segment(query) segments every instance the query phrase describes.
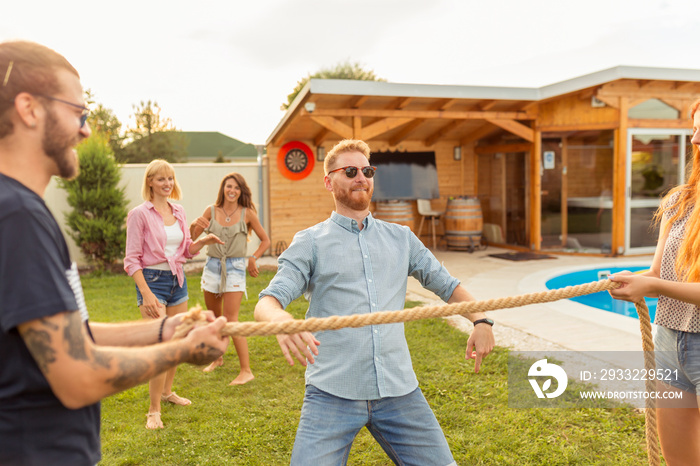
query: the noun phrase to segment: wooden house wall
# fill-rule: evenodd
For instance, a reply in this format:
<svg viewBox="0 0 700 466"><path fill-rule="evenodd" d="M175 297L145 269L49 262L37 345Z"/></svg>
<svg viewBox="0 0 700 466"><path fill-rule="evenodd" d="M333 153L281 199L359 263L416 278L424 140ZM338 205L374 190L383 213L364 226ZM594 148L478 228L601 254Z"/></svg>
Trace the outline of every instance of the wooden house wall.
<svg viewBox="0 0 700 466"><path fill-rule="evenodd" d="M273 253L278 243L284 242L289 245L295 233L323 221L329 217L334 207L332 196L325 188L323 182L323 162L316 161L312 173L304 179L295 181L284 177L277 167L277 157L280 147L271 145L267 147L269 156L270 234ZM405 141L398 146L391 146L385 142L369 140L368 144L373 152L388 151L435 151L440 197L431 202L433 209L445 210L449 196L476 195L476 161L472 145L462 147L462 161L455 161L453 157L454 141L442 141L428 147L419 142ZM420 220L415 201L413 203L414 232L417 232ZM427 245L430 240L428 226L424 225L421 238ZM327 153L338 141L324 141L323 146ZM309 146L314 147L312 140L301 140ZM375 211L374 202L370 208Z"/></svg>
<svg viewBox="0 0 700 466"><path fill-rule="evenodd" d="M610 107L592 107L591 102L592 94L584 92L566 96L538 104L538 112L537 125L540 130L544 131L592 129L603 129L616 128L619 123L619 113L617 109Z"/></svg>
<svg viewBox="0 0 700 466"><path fill-rule="evenodd" d="M432 118L410 113L419 111L493 109L512 111L517 103L501 101L475 103L459 99L381 98L377 96L348 96L310 95L309 102L316 101L321 109L356 111L390 110L394 112L406 111L406 119L416 119L405 126L386 127L384 134L372 125L377 115L369 113L362 115L312 115L302 112L275 136L268 148L269 165L270 233L273 251L279 242L290 243L295 233L327 219L334 207L332 197L323 186L323 163L316 160L313 172L303 180L293 181L284 177L277 167L277 154L281 145L293 139L299 140L314 148L320 143L328 152L343 134L361 134L366 130L372 135L368 142L373 151L435 151L441 199L431 202L434 209L445 211L449 197L489 193L503 201L504 184L509 197L512 193L513 180L498 174L504 163L513 165L505 174L524 178L516 190L526 189L523 200L527 221L524 227L516 227L504 214L503 206L481 203L489 222L504 225L509 237L518 230L518 243L538 250L541 233L540 213L547 200L542 192L561 192L562 182L569 197L598 197L604 189L612 188L613 207L612 252L621 251L624 244L625 175L628 128L687 128L687 108L700 92L700 83L663 81L621 80L518 107L536 119L517 119L507 123L486 122L478 117L445 125L445 114ZM549 140L560 138L572 145L579 145L576 139L582 131L601 131L601 139L596 145L609 145L610 149L604 148L567 153L567 175L562 176L558 158L556 179L548 181L540 177L541 156ZM677 120L646 120L628 118L628 110L650 98L657 98L678 109L682 117ZM517 151L520 155L499 160L483 148L497 144L531 146ZM462 161L453 161L453 147L461 141L470 143L462 146ZM413 208L416 230L420 220L414 201ZM593 97L606 104L601 107L591 105ZM422 240L429 244L428 229L424 227ZM410 128L423 130L422 137L410 132ZM326 125L320 131L318 121L322 118ZM399 116L392 114L386 120L400 120ZM518 204L519 221L523 206ZM332 121L335 126L326 126Z"/></svg>

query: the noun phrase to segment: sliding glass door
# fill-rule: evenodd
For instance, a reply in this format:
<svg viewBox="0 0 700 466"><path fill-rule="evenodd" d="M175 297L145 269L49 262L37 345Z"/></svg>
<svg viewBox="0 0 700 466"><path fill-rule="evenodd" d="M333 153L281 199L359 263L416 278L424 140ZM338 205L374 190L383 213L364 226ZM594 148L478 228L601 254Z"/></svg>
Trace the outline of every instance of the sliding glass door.
<svg viewBox="0 0 700 466"><path fill-rule="evenodd" d="M683 182L683 175L686 157L686 148L690 147L687 140L690 133L686 130L650 129L629 129L628 137L625 237L625 249L627 254L650 253L654 252L658 236L658 228L654 226L653 217L662 197L672 188Z"/></svg>

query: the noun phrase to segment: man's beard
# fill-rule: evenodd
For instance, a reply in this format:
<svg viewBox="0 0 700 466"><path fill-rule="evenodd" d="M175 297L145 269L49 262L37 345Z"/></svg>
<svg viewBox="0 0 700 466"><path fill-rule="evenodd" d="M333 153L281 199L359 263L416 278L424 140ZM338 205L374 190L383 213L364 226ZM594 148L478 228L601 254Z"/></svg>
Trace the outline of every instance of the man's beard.
<svg viewBox="0 0 700 466"><path fill-rule="evenodd" d="M361 193L365 195L359 198L357 195L353 196L353 191L340 191L334 192L336 202L342 204L350 209L358 211L367 210L371 201L373 190L373 186L367 186L367 191Z"/></svg>
<svg viewBox="0 0 700 466"><path fill-rule="evenodd" d="M42 143L44 151L49 158L53 159L57 166L59 171L59 176L69 180L77 177L79 170L78 164L73 155L72 149L79 141L79 139L63 135L60 125L58 123L58 118L53 111L46 107L47 113L47 118Z"/></svg>

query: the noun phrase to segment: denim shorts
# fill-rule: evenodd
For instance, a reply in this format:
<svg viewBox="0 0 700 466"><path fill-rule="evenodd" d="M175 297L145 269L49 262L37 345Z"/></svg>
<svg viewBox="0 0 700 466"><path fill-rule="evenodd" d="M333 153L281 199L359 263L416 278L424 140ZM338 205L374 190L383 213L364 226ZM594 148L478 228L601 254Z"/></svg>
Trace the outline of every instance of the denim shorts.
<svg viewBox="0 0 700 466"><path fill-rule="evenodd" d="M219 258L208 257L202 273L201 282L201 289L205 291L219 295L228 292L246 292L246 262L244 258L226 258L226 286L224 290L221 289L221 262Z"/></svg>
<svg viewBox="0 0 700 466"><path fill-rule="evenodd" d="M290 465L345 465L355 436L365 426L395 464L420 466L429 465L450 466L456 464L437 420L419 388L406 395L398 397L389 397L371 401L343 399L324 392L311 385L307 385Z"/></svg>
<svg viewBox="0 0 700 466"><path fill-rule="evenodd" d="M657 369L667 370L674 373L672 378L665 380L667 384L687 392L693 393L700 397L700 333L690 333L666 328L661 326L657 326L657 332L654 340L656 364ZM675 375L677 369L677 380Z"/></svg>
<svg viewBox="0 0 700 466"><path fill-rule="evenodd" d="M182 287L179 286L178 277L170 271L146 268L142 270L146 282L160 303L168 307L174 306L182 303L188 301L187 281L185 280ZM143 298L137 286L136 288L137 298L137 306L143 305Z"/></svg>

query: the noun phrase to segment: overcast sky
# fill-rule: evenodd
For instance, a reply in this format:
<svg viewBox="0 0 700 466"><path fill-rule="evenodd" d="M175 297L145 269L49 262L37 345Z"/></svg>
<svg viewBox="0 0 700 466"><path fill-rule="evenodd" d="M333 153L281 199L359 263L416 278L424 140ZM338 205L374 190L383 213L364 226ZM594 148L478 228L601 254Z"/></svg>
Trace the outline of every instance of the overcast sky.
<svg viewBox="0 0 700 466"><path fill-rule="evenodd" d="M0 14L0 40L25 39L42 43L64 55L80 72L83 86L92 90L98 102L114 111L124 125L130 124L134 105L143 100L156 100L178 129L189 131L218 131L246 142L263 144L283 115L280 107L299 79L318 70L350 59L391 82L412 83L538 87L619 65L699 69L700 2L687 0L350 0L220 0L180 1L123 0L116 2L58 0L6 1Z"/></svg>

